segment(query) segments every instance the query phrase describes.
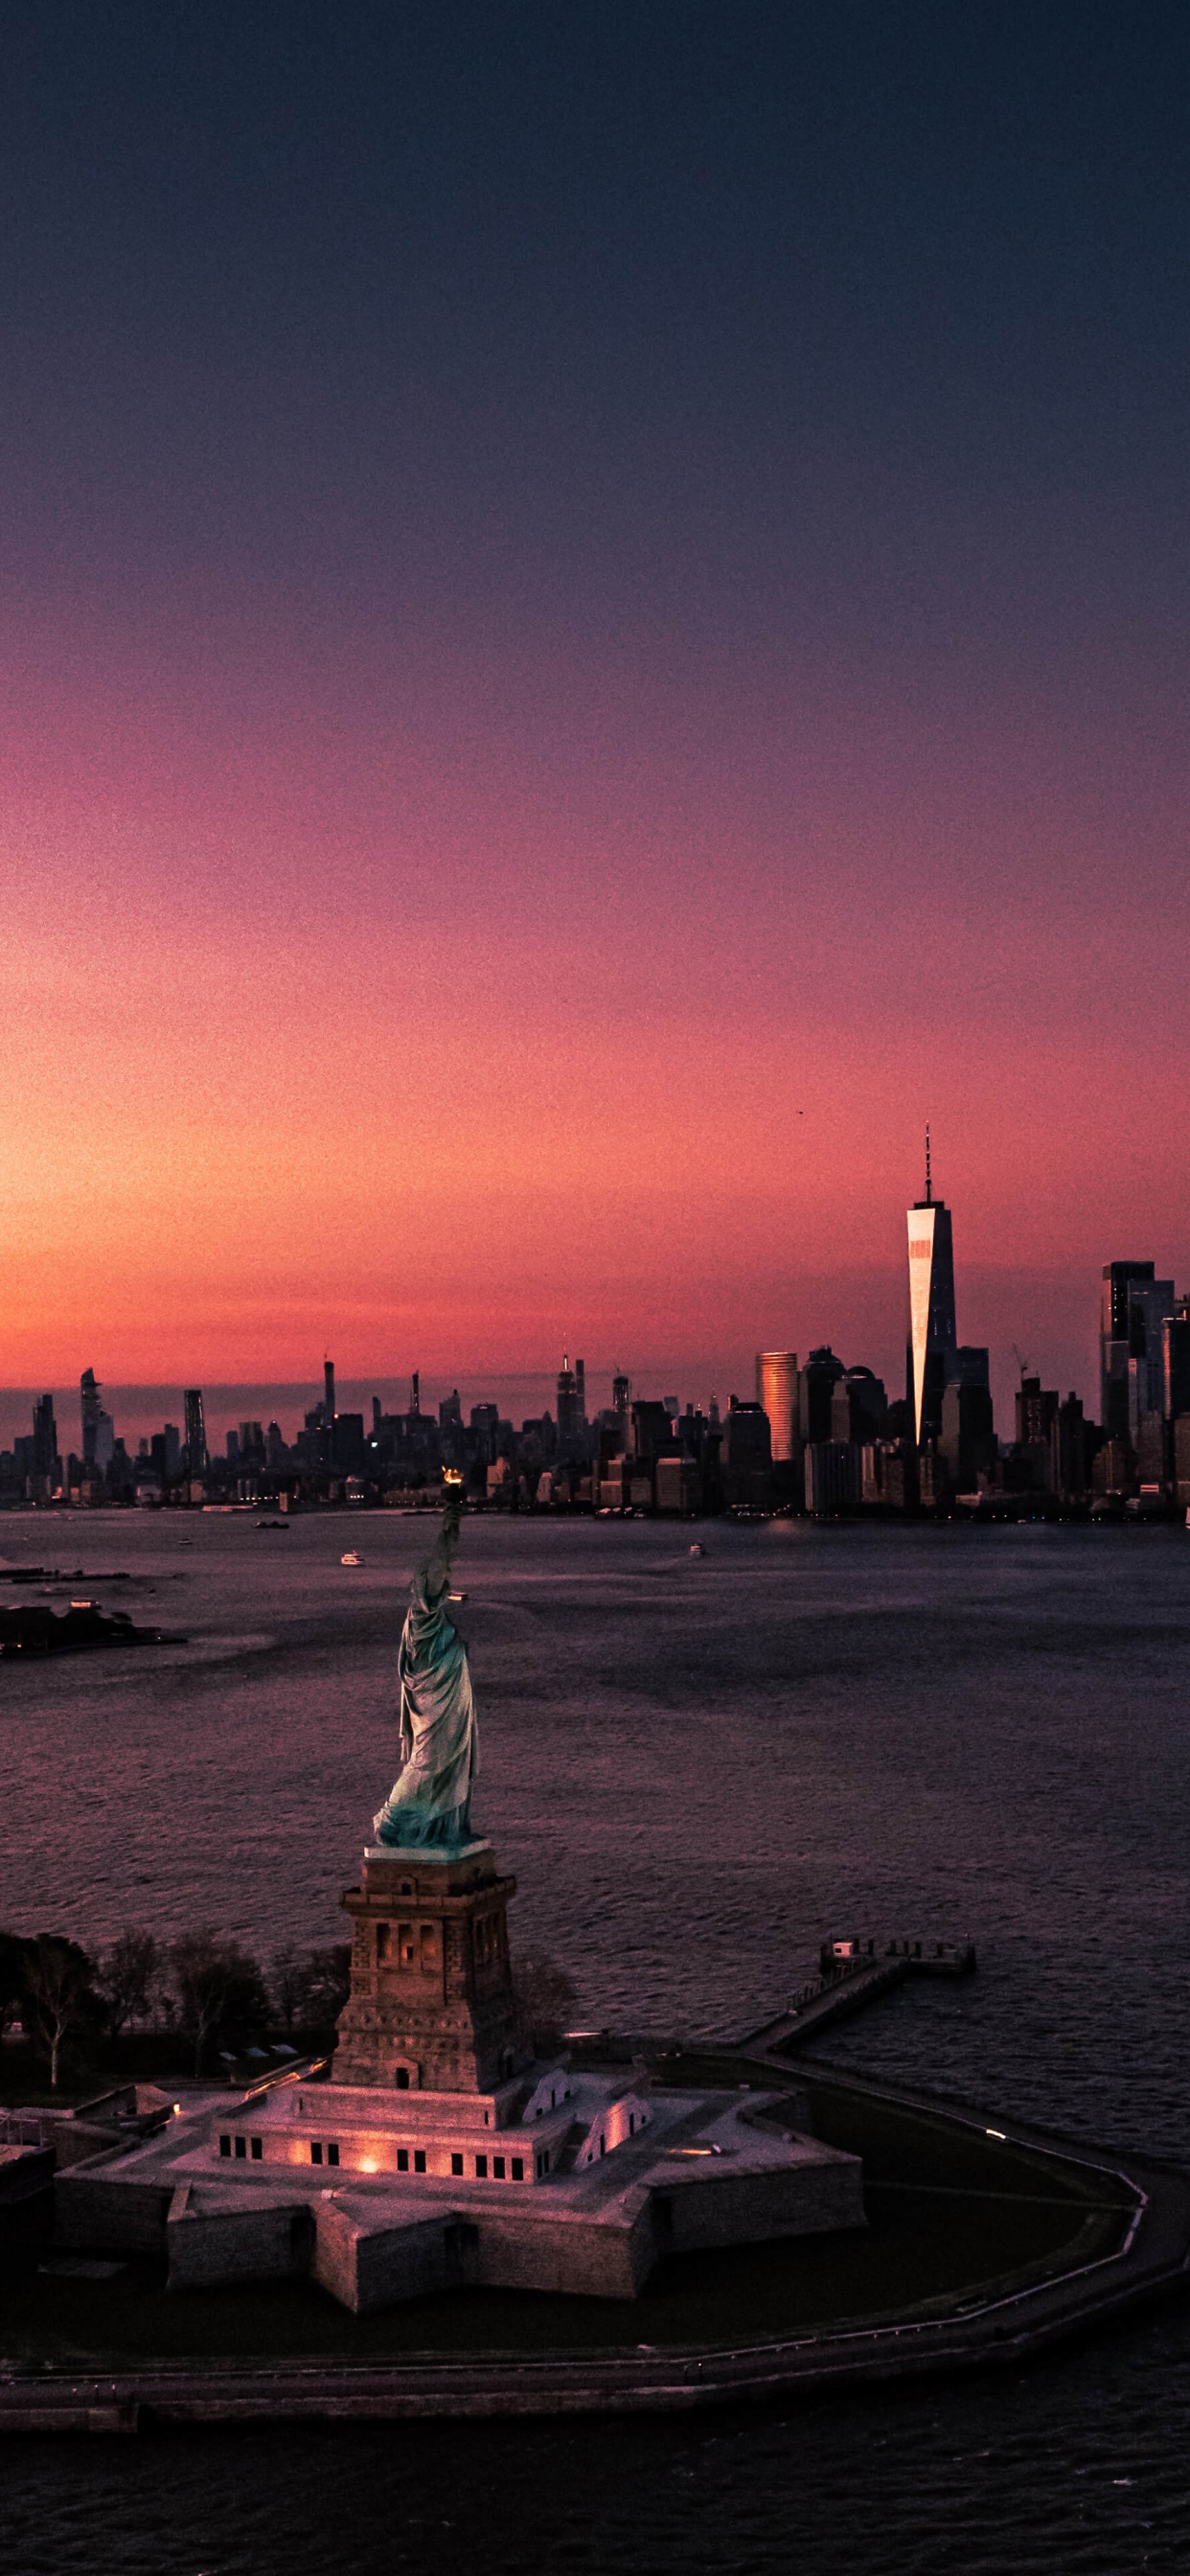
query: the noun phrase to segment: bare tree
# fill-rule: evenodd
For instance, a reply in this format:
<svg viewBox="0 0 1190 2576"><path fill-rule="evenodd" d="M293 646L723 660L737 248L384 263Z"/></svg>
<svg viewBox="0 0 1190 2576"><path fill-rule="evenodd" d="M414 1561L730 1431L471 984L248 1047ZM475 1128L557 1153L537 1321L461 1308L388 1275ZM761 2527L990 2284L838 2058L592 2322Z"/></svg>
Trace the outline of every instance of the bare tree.
<svg viewBox="0 0 1190 2576"><path fill-rule="evenodd" d="M532 1946L518 1953L514 1981L522 2024L527 2038L537 2053L547 2053L556 2047L566 2023L568 2008L574 2003L576 1989L567 1971L544 1949Z"/></svg>
<svg viewBox="0 0 1190 2576"><path fill-rule="evenodd" d="M214 1927L207 1926L172 1943L170 1954L180 2009L181 2026L194 2040L196 2078L200 2074L211 2033L225 2027L236 2036L247 2026L264 2024L267 2019L267 2001L257 1965L236 1943L220 1939Z"/></svg>
<svg viewBox="0 0 1190 2576"><path fill-rule="evenodd" d="M147 2020L162 1961L160 1947L153 1933L126 1928L112 1944L102 1962L101 1985L108 2004L111 2029L117 2034L128 2022Z"/></svg>
<svg viewBox="0 0 1190 2576"><path fill-rule="evenodd" d="M270 1998L284 2028L287 2039L292 2039L295 2021L303 2006L307 1977L302 1959L294 1946L290 1943L276 1951L273 1956L270 1979Z"/></svg>
<svg viewBox="0 0 1190 2576"><path fill-rule="evenodd" d="M312 1948L306 1955L303 1970L302 2017L307 2026L320 2025L325 2028L336 2023L348 1999L350 1990L351 1944L342 1943L323 1948Z"/></svg>
<svg viewBox="0 0 1190 2576"><path fill-rule="evenodd" d="M66 2039L97 2020L92 1961L74 1942L56 1936L42 1935L25 1947L25 1988L41 2040L49 2052L51 2090L58 2087L61 2050Z"/></svg>

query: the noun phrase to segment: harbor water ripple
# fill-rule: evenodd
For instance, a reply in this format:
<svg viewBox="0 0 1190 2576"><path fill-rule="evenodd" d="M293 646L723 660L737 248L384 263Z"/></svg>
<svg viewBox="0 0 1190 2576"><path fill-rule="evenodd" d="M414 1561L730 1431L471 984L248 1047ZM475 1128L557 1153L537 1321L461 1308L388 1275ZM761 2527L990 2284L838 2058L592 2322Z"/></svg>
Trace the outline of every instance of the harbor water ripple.
<svg viewBox="0 0 1190 2576"><path fill-rule="evenodd" d="M1176 1529L705 1526L701 1558L680 1526L483 1519L468 1524L460 1570L482 1731L476 1818L521 1882L514 1922L572 1969L583 2019L652 2031L732 2033L763 2017L810 1973L824 1933L975 1940L981 1969L969 1984L909 1984L822 2042L823 2055L1179 2161L1190 2155L1186 1828L1190 1805L1190 1536ZM1000 2571L1182 2572L1190 2561L1190 2308L1173 2307L1024 2372L691 2421L148 2434L136 2442L29 2442L0 2453L0 2536L13 2576L231 2576L351 2566L355 2576L553 2567L805 2571L805 2576L1000 2576ZM168 1933L209 1920L258 1950L339 1937L338 1897L396 1767L395 1657L404 1586L426 1525L400 1515L314 1516L276 1534L243 1517L43 1514L0 1521L0 1565L58 1565L80 1589L188 1643L3 1666L0 1681L0 1923L103 1942L129 1922Z"/></svg>

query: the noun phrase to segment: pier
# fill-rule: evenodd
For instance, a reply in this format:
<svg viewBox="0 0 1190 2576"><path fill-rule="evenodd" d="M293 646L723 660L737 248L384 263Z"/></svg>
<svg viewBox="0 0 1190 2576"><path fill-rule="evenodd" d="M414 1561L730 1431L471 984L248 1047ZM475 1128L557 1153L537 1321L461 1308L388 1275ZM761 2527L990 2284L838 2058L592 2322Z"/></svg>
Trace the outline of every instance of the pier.
<svg viewBox="0 0 1190 2576"><path fill-rule="evenodd" d="M737 2045L750 2051L780 2055L791 2054L813 2036L911 1977L962 1977L976 1972L975 1945L904 1939L881 1944L854 1936L825 1941L820 1948L818 1977L805 1983L775 2017L741 2037Z"/></svg>

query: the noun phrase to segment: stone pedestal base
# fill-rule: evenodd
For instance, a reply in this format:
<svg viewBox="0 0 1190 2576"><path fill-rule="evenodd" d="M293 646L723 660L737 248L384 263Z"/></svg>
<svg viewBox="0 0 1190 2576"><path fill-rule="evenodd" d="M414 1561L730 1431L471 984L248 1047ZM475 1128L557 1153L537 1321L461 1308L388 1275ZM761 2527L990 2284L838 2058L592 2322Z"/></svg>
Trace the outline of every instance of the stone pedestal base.
<svg viewBox="0 0 1190 2576"><path fill-rule="evenodd" d="M489 2093L529 2060L521 2039L509 1960L506 1913L517 1882L499 1875L491 1845L479 1839L455 1851L373 1845L365 1851L361 1887L347 1891L341 1900L354 1925L350 1999L340 2019L333 2073L334 2083L462 2093Z"/></svg>

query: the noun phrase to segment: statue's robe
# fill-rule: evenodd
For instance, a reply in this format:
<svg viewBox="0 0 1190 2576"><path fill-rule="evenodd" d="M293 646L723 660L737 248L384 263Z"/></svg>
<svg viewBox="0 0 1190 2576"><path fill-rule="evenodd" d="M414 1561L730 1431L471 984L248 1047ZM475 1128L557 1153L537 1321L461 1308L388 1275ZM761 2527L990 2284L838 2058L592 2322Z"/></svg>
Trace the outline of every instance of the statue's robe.
<svg viewBox="0 0 1190 2576"><path fill-rule="evenodd" d="M466 1649L447 1613L451 1556L457 1539L457 1523L449 1513L432 1555L414 1577L399 1652L401 1769L386 1803L373 1820L376 1842L398 1847L457 1846L470 1838L469 1803L478 1764L477 1724Z"/></svg>

